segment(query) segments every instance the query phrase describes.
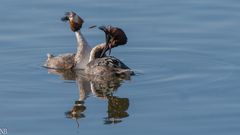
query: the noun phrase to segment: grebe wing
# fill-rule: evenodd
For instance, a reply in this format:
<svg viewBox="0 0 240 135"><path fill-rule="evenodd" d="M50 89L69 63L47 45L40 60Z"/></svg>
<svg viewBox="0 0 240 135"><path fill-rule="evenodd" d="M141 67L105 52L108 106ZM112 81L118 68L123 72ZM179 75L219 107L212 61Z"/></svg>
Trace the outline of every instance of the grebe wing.
<svg viewBox="0 0 240 135"><path fill-rule="evenodd" d="M44 64L44 67L48 68L57 69L70 69L74 66L75 62L74 61L75 53L64 53L66 54L61 54L57 56L54 56L49 54L47 55L48 57Z"/></svg>
<svg viewBox="0 0 240 135"><path fill-rule="evenodd" d="M96 66L106 66L110 68L116 68L127 69L131 69L127 66L121 61L113 56L105 56L107 57L98 58L93 61L89 62L92 63L89 65Z"/></svg>
<svg viewBox="0 0 240 135"><path fill-rule="evenodd" d="M112 56L108 56L106 57L98 58L88 63L87 68L85 70L86 73L89 74L93 75L108 76L117 76L122 75L127 76L134 75L134 72L127 66L121 61L118 59Z"/></svg>

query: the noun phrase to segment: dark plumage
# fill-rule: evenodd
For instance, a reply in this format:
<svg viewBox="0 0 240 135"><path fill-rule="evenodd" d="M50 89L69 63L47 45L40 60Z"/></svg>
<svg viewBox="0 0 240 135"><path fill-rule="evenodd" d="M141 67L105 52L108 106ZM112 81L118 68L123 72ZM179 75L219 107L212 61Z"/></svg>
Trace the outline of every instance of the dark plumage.
<svg viewBox="0 0 240 135"><path fill-rule="evenodd" d="M109 26L100 26L99 29L105 32L105 35L106 45L103 51L102 50L101 58L109 49L109 56L111 52L111 48L112 48L116 47L120 45L125 45L127 42L127 37L125 33L121 28Z"/></svg>
<svg viewBox="0 0 240 135"><path fill-rule="evenodd" d="M74 12L70 11L72 12L66 12L64 17L61 18L62 21L69 21L70 27L73 32L75 32L81 29L82 25L84 22L85 21Z"/></svg>

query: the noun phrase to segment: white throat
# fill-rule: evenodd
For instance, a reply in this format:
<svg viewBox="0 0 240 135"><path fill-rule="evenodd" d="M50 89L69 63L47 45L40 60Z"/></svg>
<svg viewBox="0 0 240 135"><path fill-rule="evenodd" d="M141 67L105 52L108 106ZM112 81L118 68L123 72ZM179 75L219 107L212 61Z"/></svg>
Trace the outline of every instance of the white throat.
<svg viewBox="0 0 240 135"><path fill-rule="evenodd" d="M100 57L96 54L101 54L103 50L104 46L105 48L106 43L102 43L97 45L91 50L90 55L89 62L96 59L97 58L98 58Z"/></svg>
<svg viewBox="0 0 240 135"><path fill-rule="evenodd" d="M88 44L84 37L81 33L80 31L76 31L75 33L77 41L77 52L75 56L75 61L76 65L75 68L78 69L85 69L86 66L89 60L90 52L91 52L91 48Z"/></svg>

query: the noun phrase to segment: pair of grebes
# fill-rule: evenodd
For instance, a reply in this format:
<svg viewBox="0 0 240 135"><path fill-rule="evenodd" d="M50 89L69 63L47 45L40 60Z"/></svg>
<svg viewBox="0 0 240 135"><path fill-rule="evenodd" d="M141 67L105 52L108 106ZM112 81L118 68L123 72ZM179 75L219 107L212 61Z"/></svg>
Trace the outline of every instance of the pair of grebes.
<svg viewBox="0 0 240 135"><path fill-rule="evenodd" d="M105 33L105 43L98 44L93 48L91 48L82 34L80 30L84 22L83 19L73 12L67 12L63 18L62 16L62 21L68 21L70 25L71 30L75 33L77 41L78 46L77 47L77 53L69 53L63 54L56 56L49 54L46 56L48 57L44 65L44 67L52 69L60 70L79 69L84 69L84 72L89 75L93 75L113 77L121 75L128 76L135 74L131 69L118 59L112 56L111 56L107 56L106 52L109 51L109 55L111 54L111 49L120 45L124 45L127 43L127 39L126 35L122 29L116 27L108 26L102 26L98 28Z"/></svg>

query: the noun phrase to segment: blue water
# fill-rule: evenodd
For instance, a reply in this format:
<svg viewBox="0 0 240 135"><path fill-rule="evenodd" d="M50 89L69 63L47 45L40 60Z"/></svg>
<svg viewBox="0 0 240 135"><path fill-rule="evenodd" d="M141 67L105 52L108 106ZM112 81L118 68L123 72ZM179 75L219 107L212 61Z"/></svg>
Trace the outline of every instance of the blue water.
<svg viewBox="0 0 240 135"><path fill-rule="evenodd" d="M95 134L103 135L108 134L121 135L144 134L158 135L162 134L169 135L239 135L240 131L240 69L240 1L236 0L147 0L124 0L118 1L104 0L100 2L96 0L84 0L80 1L66 0L49 0L33 1L1 0L0 5L0 64L0 129L7 128L9 135L36 135L71 134L75 135L82 134L86 135ZM59 20L66 11L76 11L85 21L82 32L92 46L104 41L104 34L97 29L87 29L93 25L105 25L109 24L120 27L125 31L129 39L128 44L113 50L112 55L120 59L138 73L129 81L125 81L112 95L129 102L124 109L125 116L120 118L120 123L106 124L106 118L109 114L109 100L105 98L100 98L90 92L84 103L86 109L82 112L85 118L71 119L66 117L65 112L70 111L75 105L75 101L79 99L79 84L72 80L66 80L61 76L54 74L48 73L47 69L41 67L46 58L46 53L57 54L76 51L76 43L74 35L69 29L68 25Z"/></svg>

